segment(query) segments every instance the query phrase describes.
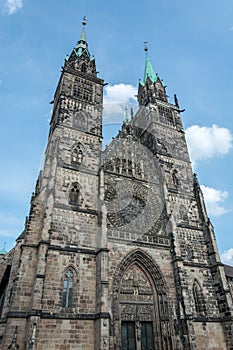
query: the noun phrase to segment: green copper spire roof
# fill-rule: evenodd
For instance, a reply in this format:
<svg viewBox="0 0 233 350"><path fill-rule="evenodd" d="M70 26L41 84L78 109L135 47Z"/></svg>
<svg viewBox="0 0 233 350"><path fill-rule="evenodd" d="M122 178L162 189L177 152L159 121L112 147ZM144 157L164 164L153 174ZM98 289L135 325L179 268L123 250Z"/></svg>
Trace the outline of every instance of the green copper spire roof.
<svg viewBox="0 0 233 350"><path fill-rule="evenodd" d="M80 41L86 42L86 37L85 28L83 25L82 31L80 37Z"/></svg>
<svg viewBox="0 0 233 350"><path fill-rule="evenodd" d="M90 55L90 54L88 50L88 45L86 39L85 27L86 23L86 18L84 17L82 22L83 26L79 41L78 40L77 44L75 48L75 51L76 55L80 57L83 53L85 50L87 53L89 57Z"/></svg>
<svg viewBox="0 0 233 350"><path fill-rule="evenodd" d="M144 77L143 81L141 80L140 79L140 83L143 87L145 85L147 77L151 78L150 79L153 83L156 82L157 78L157 76L154 71L153 67L150 61L148 54L148 50L147 43L149 42L144 42L145 46L144 49L146 53L146 60L144 73Z"/></svg>
<svg viewBox="0 0 233 350"><path fill-rule="evenodd" d="M146 54L146 61L144 74L144 78L143 83L145 84L147 77L149 77L153 83L156 82L157 78L157 77L154 71L153 67L151 63L148 55L148 51L147 47L145 48Z"/></svg>

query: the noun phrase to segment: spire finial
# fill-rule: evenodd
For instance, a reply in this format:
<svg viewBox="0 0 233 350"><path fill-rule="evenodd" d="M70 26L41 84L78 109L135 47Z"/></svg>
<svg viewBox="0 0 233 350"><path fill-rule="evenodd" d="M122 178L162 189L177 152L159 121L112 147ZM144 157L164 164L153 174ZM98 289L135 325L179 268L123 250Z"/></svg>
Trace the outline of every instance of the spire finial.
<svg viewBox="0 0 233 350"><path fill-rule="evenodd" d="M148 50L148 45L147 47L148 41L145 41L144 44L144 51L147 52Z"/></svg>
<svg viewBox="0 0 233 350"><path fill-rule="evenodd" d="M128 109L127 104L125 107L125 122L128 123L129 123Z"/></svg>
<svg viewBox="0 0 233 350"><path fill-rule="evenodd" d="M82 25L85 26L86 24L86 16L83 17Z"/></svg>
<svg viewBox="0 0 233 350"><path fill-rule="evenodd" d="M145 41L144 44L144 50L146 53L146 61L144 73L144 77L143 84L145 84L147 79L147 78L151 78L150 79L153 83L156 82L157 78L157 77L154 72L154 70L151 63L149 59L148 50L148 45L147 47L148 41Z"/></svg>

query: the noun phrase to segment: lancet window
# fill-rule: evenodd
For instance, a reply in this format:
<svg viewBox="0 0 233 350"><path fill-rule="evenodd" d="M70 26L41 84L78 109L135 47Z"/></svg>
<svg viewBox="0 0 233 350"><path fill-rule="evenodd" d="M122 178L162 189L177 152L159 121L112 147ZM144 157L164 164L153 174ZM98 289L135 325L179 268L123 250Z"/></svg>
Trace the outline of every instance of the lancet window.
<svg viewBox="0 0 233 350"><path fill-rule="evenodd" d="M81 204L80 187L78 183L76 182L74 183L73 183L70 189L69 198L69 200L70 204L74 204L79 205Z"/></svg>
<svg viewBox="0 0 233 350"><path fill-rule="evenodd" d="M72 159L72 163L79 164L81 164L83 160L83 152L82 148L80 144L76 145L75 145L72 150L72 154L71 159Z"/></svg>
<svg viewBox="0 0 233 350"><path fill-rule="evenodd" d="M193 256L191 247L188 245L186 245L185 248L186 257L188 260L192 260Z"/></svg>
<svg viewBox="0 0 233 350"><path fill-rule="evenodd" d="M205 315L206 313L206 305L204 296L200 285L198 281L195 281L193 285L193 295L195 306L196 311L197 315Z"/></svg>
<svg viewBox="0 0 233 350"><path fill-rule="evenodd" d="M73 269L69 268L65 273L63 284L62 303L62 307L65 308L71 308L73 303L73 290L74 278L74 274Z"/></svg>

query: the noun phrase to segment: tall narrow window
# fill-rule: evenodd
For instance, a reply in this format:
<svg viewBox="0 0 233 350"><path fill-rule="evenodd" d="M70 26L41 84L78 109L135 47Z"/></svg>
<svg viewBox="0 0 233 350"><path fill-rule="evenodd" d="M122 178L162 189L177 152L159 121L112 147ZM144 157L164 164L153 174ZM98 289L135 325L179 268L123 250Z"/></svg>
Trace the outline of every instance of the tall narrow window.
<svg viewBox="0 0 233 350"><path fill-rule="evenodd" d="M185 246L186 258L191 261L192 260L192 256L193 256L191 247L188 245Z"/></svg>
<svg viewBox="0 0 233 350"><path fill-rule="evenodd" d="M188 222L187 208L186 210L185 206L181 205L180 208L179 212L180 220L186 222Z"/></svg>
<svg viewBox="0 0 233 350"><path fill-rule="evenodd" d="M80 145L76 145L73 149L72 151L72 155L71 157L72 159L72 163L81 164L83 159L83 153L82 149Z"/></svg>
<svg viewBox="0 0 233 350"><path fill-rule="evenodd" d="M81 71L84 73L86 73L87 69L86 65L84 62L81 67Z"/></svg>
<svg viewBox="0 0 233 350"><path fill-rule="evenodd" d="M196 313L199 315L205 315L206 313L206 305L204 296L201 288L198 282L196 280L193 285L193 294L195 305Z"/></svg>
<svg viewBox="0 0 233 350"><path fill-rule="evenodd" d="M70 190L69 196L69 200L71 204L80 204L80 191L79 184L77 183L73 183Z"/></svg>
<svg viewBox="0 0 233 350"><path fill-rule="evenodd" d="M70 269L68 269L65 274L63 285L62 305L63 308L71 308L72 306L73 289L74 275L72 270Z"/></svg>

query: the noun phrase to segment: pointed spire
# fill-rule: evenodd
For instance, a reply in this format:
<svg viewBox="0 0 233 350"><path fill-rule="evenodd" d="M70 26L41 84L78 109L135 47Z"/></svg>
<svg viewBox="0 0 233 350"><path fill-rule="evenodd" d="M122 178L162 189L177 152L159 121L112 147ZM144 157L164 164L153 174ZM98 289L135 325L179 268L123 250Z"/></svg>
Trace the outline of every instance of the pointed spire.
<svg viewBox="0 0 233 350"><path fill-rule="evenodd" d="M86 35L85 30L86 22L86 18L84 15L82 23L83 26L82 31L80 37L80 41L82 41L86 42Z"/></svg>
<svg viewBox="0 0 233 350"><path fill-rule="evenodd" d="M89 57L90 55L90 54L88 50L88 46L86 38L85 28L86 24L86 18L84 15L82 23L83 27L81 33L80 38L76 45L75 49L76 55L80 57L83 53L85 50L87 53Z"/></svg>
<svg viewBox="0 0 233 350"><path fill-rule="evenodd" d="M129 121L128 110L127 105L125 108L125 122L128 123L129 123L130 119Z"/></svg>
<svg viewBox="0 0 233 350"><path fill-rule="evenodd" d="M149 42L144 42L144 49L146 53L146 61L145 65L144 76L143 82L145 85L147 77L151 78L150 79L153 83L156 82L157 78L157 76L154 71L153 67L150 61L148 54L148 48L147 43Z"/></svg>

